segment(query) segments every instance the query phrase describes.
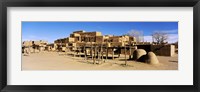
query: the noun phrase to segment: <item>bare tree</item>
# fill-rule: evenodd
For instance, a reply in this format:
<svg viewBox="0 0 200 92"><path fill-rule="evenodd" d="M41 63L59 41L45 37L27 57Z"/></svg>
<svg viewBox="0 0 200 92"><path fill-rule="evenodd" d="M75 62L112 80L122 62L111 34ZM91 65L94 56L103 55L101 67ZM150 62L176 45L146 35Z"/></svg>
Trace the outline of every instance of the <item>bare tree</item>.
<svg viewBox="0 0 200 92"><path fill-rule="evenodd" d="M130 36L131 36L136 38L136 42L139 42L144 41L143 32L144 31L132 30L128 32L127 35Z"/></svg>
<svg viewBox="0 0 200 92"><path fill-rule="evenodd" d="M168 34L164 32L160 31L161 32L155 32L152 34L153 42L155 40L157 44L162 44L166 42L168 38Z"/></svg>

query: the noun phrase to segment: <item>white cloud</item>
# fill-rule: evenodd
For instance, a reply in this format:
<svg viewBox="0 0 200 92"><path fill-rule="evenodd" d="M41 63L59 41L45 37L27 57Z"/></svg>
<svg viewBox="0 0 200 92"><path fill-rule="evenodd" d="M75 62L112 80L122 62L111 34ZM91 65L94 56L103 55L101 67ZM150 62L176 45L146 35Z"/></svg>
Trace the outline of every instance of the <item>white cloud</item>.
<svg viewBox="0 0 200 92"><path fill-rule="evenodd" d="M152 42L152 36L144 36L144 42Z"/></svg>
<svg viewBox="0 0 200 92"><path fill-rule="evenodd" d="M168 43L173 43L178 41L178 34L168 34L168 41L167 39ZM144 42L152 42L152 36L144 36Z"/></svg>
<svg viewBox="0 0 200 92"><path fill-rule="evenodd" d="M179 31L176 29L172 30L155 30L155 32L164 32L170 34L175 34Z"/></svg>
<svg viewBox="0 0 200 92"><path fill-rule="evenodd" d="M178 40L178 34L169 34L168 42L171 43L177 42Z"/></svg>
<svg viewBox="0 0 200 92"><path fill-rule="evenodd" d="M178 41L178 33L177 35L178 30L176 29L172 30L157 30L153 32L164 32L168 34L168 38L167 42L169 43L173 43ZM150 35L148 36L144 36L144 41L147 42L152 42L152 36Z"/></svg>

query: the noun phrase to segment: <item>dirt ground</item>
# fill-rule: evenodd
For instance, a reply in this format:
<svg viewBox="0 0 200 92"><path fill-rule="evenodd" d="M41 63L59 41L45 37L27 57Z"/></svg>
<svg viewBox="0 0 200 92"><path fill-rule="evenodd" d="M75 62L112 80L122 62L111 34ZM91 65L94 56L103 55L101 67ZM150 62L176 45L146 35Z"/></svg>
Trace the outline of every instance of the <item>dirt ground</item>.
<svg viewBox="0 0 200 92"><path fill-rule="evenodd" d="M157 56L158 60L159 60L160 64L156 65L151 65L146 63L134 61L132 60L128 60L128 64L127 66L123 65L125 64L124 55L121 55L120 58L115 58L114 60L110 59L111 57L111 55L109 55L110 57L106 62L102 61L101 64L93 64L93 62L90 57L88 60L84 60L84 57L80 57L78 56L74 57L73 55L66 55L65 53L51 52L41 52L39 53L33 53L28 56L24 56L22 53L22 71L27 70L178 70L178 56L177 54L172 57L162 56Z"/></svg>

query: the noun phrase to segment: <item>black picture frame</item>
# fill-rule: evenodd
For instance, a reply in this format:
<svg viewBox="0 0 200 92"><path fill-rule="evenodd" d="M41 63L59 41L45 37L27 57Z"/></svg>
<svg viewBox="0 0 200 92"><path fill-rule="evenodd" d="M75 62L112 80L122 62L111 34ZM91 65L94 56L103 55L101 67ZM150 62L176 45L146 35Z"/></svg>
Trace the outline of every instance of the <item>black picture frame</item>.
<svg viewBox="0 0 200 92"><path fill-rule="evenodd" d="M56 91L54 92L71 91L75 92L86 91L99 91L106 92L104 91L129 92L200 92L199 79L200 75L199 71L200 67L199 62L199 49L198 49L200 42L199 38L200 32L198 32L200 29L200 0L97 0L99 1L91 0L1 0L0 3L0 57L0 90L3 92L29 92L42 91L49 92ZM193 68L193 78L194 76L193 81L194 85L141 85L117 85L119 86L111 85L77 85L78 86L68 85L64 86L58 85L54 85L50 86L46 85L7 85L7 7L70 7L68 6L73 7L107 7L193 7L193 30L194 28L193 35L193 59L194 57L193 63L194 61Z"/></svg>

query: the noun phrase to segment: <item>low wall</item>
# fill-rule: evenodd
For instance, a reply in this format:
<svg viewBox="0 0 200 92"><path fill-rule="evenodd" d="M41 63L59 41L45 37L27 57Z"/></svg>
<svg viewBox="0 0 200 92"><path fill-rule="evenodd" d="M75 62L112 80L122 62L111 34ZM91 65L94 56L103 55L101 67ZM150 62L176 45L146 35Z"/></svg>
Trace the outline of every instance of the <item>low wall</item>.
<svg viewBox="0 0 200 92"><path fill-rule="evenodd" d="M151 46L153 45L137 45L137 49L143 49L147 52L150 52L151 50Z"/></svg>
<svg viewBox="0 0 200 92"><path fill-rule="evenodd" d="M173 45L137 45L137 49L143 49L147 52L153 51L151 52L153 52L157 55L162 56L173 56L175 53L175 46Z"/></svg>
<svg viewBox="0 0 200 92"><path fill-rule="evenodd" d="M163 56L173 56L175 53L175 46L173 45L151 45L151 51L155 53L156 55Z"/></svg>

